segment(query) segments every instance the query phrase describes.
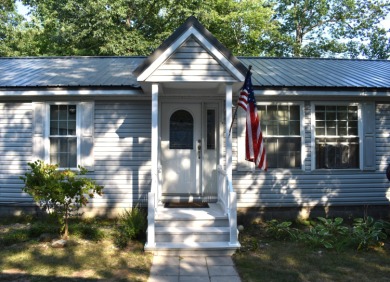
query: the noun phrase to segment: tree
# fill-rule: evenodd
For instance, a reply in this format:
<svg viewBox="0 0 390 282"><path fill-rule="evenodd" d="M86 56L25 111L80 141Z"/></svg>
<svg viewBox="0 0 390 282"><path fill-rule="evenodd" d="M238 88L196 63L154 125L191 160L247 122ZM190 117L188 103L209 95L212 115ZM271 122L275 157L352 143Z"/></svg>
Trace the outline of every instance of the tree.
<svg viewBox="0 0 390 282"><path fill-rule="evenodd" d="M81 167L77 170L73 171L68 169L64 170L59 170L57 165L46 164L39 160L32 163L28 163L30 170L20 177L24 183L23 191L31 195L36 202L40 203L41 207L47 212L55 216L61 224L65 239L67 239L69 234L68 229L68 220L70 216L75 215L81 206L86 206L89 198L93 198L95 194L102 195L103 186L98 185L92 180L83 176L88 172L85 168Z"/></svg>
<svg viewBox="0 0 390 282"><path fill-rule="evenodd" d="M388 58L390 54L387 47L389 45L387 36L387 44L386 42L386 32L379 25L380 21L384 19L390 10L390 2L382 0L271 0L268 3L273 6L276 13L274 17L279 23L279 28L277 33L271 39L267 50L269 54L279 56L310 56L319 57L328 56L332 57L338 55L354 58L360 55L365 55L371 58Z"/></svg>
<svg viewBox="0 0 390 282"><path fill-rule="evenodd" d="M262 37L276 27L271 23L272 9L263 5L263 1L249 0L143 0L93 0L89 1L69 0L24 0L24 3L30 6L33 14L38 20L37 25L43 29L38 38L41 54L48 55L148 55L179 26L191 15L195 16L227 47L237 55L258 55L262 49Z"/></svg>

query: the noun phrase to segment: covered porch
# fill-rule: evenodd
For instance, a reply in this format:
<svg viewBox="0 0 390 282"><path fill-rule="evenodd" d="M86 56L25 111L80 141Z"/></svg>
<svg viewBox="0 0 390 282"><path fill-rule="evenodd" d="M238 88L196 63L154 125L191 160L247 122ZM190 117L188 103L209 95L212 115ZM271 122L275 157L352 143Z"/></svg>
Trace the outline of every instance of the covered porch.
<svg viewBox="0 0 390 282"><path fill-rule="evenodd" d="M235 57L192 16L183 24L148 58L134 72L144 92L151 97L152 128L151 157L151 189L148 195L148 223L146 251L167 253L200 252L231 253L240 246L238 240L236 208L236 196L232 183L232 136L229 132L233 117L233 95L238 92L245 77L246 67ZM171 203L192 203L206 203L203 207L182 206L173 208L166 204Z"/></svg>

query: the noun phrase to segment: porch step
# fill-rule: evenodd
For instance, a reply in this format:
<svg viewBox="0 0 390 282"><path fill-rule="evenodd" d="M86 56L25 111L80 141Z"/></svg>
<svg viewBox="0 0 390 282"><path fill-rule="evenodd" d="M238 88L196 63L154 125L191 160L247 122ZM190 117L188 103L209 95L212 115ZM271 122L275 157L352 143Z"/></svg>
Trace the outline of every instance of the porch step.
<svg viewBox="0 0 390 282"><path fill-rule="evenodd" d="M145 251L154 253L154 255L171 256L227 256L231 256L239 246L231 245L227 242L189 242L177 243L163 242L159 242L152 246L145 246Z"/></svg>
<svg viewBox="0 0 390 282"><path fill-rule="evenodd" d="M155 215L155 245L145 245L145 251L153 252L154 254L165 255L231 255L239 247L239 243L236 245L229 244L230 240L230 232L228 216L224 213L219 204L213 203L209 203L209 208L165 208L162 204L157 207Z"/></svg>
<svg viewBox="0 0 390 282"><path fill-rule="evenodd" d="M214 242L223 241L227 242L230 238L229 227L201 227L203 228L195 227L156 227L155 230L156 242L170 242L174 243L187 242Z"/></svg>

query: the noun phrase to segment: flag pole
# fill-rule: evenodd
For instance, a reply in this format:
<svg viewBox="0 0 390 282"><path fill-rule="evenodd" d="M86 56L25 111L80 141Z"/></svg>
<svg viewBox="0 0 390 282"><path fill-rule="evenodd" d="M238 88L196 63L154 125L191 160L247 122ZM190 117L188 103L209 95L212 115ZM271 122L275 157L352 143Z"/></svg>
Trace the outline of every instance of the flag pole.
<svg viewBox="0 0 390 282"><path fill-rule="evenodd" d="M232 130L233 124L237 114L238 106L239 98L238 98L235 109L232 120L229 131L229 138L230 136ZM247 73L248 72L250 72L252 68L252 65L249 65Z"/></svg>

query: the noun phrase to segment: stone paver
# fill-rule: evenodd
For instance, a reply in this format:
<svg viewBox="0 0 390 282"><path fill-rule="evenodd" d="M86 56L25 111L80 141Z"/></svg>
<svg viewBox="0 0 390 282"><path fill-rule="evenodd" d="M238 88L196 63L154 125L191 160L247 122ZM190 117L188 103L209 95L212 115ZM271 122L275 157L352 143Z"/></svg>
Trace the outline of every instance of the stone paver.
<svg viewBox="0 0 390 282"><path fill-rule="evenodd" d="M153 256L153 262L148 282L208 282L242 282L235 268L232 258L227 256L213 257L185 257Z"/></svg>

